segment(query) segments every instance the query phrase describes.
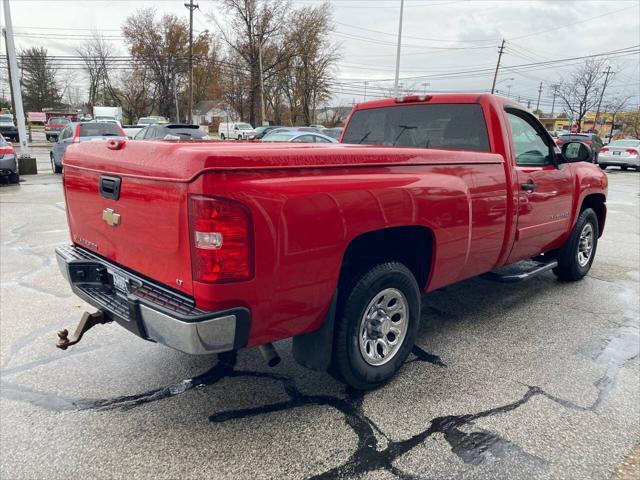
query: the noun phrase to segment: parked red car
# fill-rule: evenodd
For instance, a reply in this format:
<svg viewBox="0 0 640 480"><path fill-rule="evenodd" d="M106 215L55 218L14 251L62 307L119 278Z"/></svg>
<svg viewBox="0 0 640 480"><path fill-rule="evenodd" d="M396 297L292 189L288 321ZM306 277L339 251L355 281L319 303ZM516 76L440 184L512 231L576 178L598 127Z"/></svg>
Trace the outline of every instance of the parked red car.
<svg viewBox="0 0 640 480"><path fill-rule="evenodd" d="M513 101L491 95L447 94L375 101L357 105L349 117L340 144L285 144L110 141L70 145L64 158L64 186L72 245L56 249L60 269L76 294L100 310L85 316L75 335L61 334L60 348L75 343L88 326L113 320L139 336L194 355L265 345L292 336L295 360L310 368L325 369L354 388L367 389L383 384L398 370L411 351L421 317L420 294L527 259L537 258L536 266L515 274L492 273L493 280L514 281L552 269L561 280L580 280L590 269L606 221L607 176L590 162L591 148L581 143L566 142L561 151L537 119ZM261 349L273 361L272 348Z"/></svg>
<svg viewBox="0 0 640 480"><path fill-rule="evenodd" d="M50 117L44 127L46 139L48 141L56 141L61 130L71 122L70 118L62 117Z"/></svg>

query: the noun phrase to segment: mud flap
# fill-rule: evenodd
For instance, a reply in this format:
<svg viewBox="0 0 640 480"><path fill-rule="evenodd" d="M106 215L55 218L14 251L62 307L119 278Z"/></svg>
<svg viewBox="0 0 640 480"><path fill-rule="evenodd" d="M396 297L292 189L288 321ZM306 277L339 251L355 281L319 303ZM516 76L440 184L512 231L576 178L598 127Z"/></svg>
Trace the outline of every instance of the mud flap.
<svg viewBox="0 0 640 480"><path fill-rule="evenodd" d="M292 353L294 358L300 365L313 370L324 371L330 367L332 359L332 355L337 294L337 291L333 297L328 311L320 328L312 332L294 337L293 340Z"/></svg>

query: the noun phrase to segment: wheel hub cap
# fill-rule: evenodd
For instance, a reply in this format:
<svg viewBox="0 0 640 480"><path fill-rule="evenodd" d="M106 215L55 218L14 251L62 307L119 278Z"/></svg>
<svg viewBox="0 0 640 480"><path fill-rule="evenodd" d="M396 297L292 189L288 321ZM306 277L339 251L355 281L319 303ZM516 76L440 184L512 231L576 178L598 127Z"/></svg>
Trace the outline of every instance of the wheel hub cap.
<svg viewBox="0 0 640 480"><path fill-rule="evenodd" d="M383 290L374 296L366 308L360 322L359 333L360 331L359 346L362 357L368 364L376 366L383 365L392 359L397 353L402 345L408 329L409 314L408 303L402 292L393 288Z"/></svg>
<svg viewBox="0 0 640 480"><path fill-rule="evenodd" d="M585 267L589 262L593 251L594 233L592 225L588 223L584 225L584 226L580 234L579 241L578 240L577 258L578 262L581 267Z"/></svg>

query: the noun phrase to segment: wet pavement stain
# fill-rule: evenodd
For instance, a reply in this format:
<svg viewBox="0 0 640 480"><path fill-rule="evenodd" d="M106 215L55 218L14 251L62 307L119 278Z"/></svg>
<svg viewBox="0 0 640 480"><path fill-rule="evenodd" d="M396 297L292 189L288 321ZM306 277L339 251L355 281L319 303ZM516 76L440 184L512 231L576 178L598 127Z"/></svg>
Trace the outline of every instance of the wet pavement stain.
<svg viewBox="0 0 640 480"><path fill-rule="evenodd" d="M344 463L312 477L318 479L359 477L369 472L384 470L402 479L423 478L403 471L392 464L397 460L438 433L448 442L452 452L467 464L478 465L488 461L516 458L521 465L545 466L546 460L526 452L520 446L484 429L473 430L475 420L514 411L536 396L542 396L566 408L583 411L596 409L610 391L620 369L625 364L638 356L638 326L629 317L626 323L619 327L602 349L596 361L606 366L605 374L593 384L598 390L598 397L592 405L582 406L572 401L553 396L537 386L527 386L526 394L511 403L479 412L433 418L423 431L403 440L391 440L363 410L365 393L346 388L344 397L318 394L306 394L301 391L292 377L277 373L247 370L236 370L237 352L218 355L218 363L204 373L163 387L136 394L103 399L87 399L68 397L54 393L43 392L7 382L6 378L12 374L40 366L57 357L38 359L23 365L7 367L16 354L43 334L42 329L28 335L14 344L9 360L0 371L0 396L6 399L26 402L51 411L101 411L117 409L128 410L146 404L180 395L195 388L213 385L226 378L261 378L280 383L288 400L254 407L212 413L208 418L212 424L244 419L307 406L326 406L339 411L358 439L356 449ZM412 351L413 357L408 362L422 362L443 368L448 367L440 357L428 352L416 345ZM379 443L379 437L384 439L384 449Z"/></svg>

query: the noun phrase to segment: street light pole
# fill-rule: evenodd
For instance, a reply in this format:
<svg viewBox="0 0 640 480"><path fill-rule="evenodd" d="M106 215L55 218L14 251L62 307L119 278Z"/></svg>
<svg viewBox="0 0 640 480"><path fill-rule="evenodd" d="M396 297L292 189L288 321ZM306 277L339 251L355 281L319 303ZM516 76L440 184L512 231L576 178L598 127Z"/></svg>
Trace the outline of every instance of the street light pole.
<svg viewBox="0 0 640 480"><path fill-rule="evenodd" d="M22 100L22 95L21 88L18 76L18 71L12 22L9 0L4 0L5 34L5 38L7 43L8 63L10 67L10 80L14 98L16 123L18 128L20 148L20 155L23 157L29 157L24 111Z"/></svg>
<svg viewBox="0 0 640 480"><path fill-rule="evenodd" d="M400 8L399 27L397 44L396 65L395 73L394 94L397 98L398 95L399 75L400 64L401 44L402 32L403 16L403 12L404 0L400 0Z"/></svg>
<svg viewBox="0 0 640 480"><path fill-rule="evenodd" d="M261 122L261 125L265 125L265 119L266 115L265 112L264 89L263 69L262 62L262 51L263 37L261 33L258 48L259 71L260 93Z"/></svg>

